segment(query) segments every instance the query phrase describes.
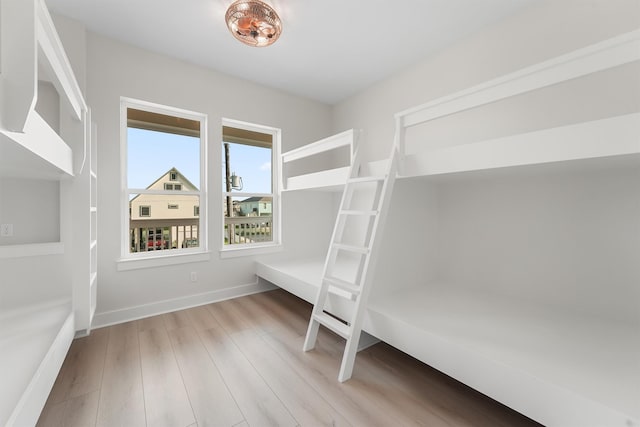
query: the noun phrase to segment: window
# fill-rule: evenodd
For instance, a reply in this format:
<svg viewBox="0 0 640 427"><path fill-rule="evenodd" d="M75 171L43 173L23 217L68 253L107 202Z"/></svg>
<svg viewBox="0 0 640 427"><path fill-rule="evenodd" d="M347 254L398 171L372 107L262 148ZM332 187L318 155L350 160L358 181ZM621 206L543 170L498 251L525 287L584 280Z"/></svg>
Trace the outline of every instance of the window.
<svg viewBox="0 0 640 427"><path fill-rule="evenodd" d="M191 212L202 205L206 206L206 143L206 115L144 102L122 98L121 107L123 167L122 181L126 196L123 200L122 258L145 258L152 251L154 256L188 252L202 252L206 250L206 221L201 215L192 216ZM153 154L151 162L149 153Z"/></svg>
<svg viewBox="0 0 640 427"><path fill-rule="evenodd" d="M164 189L170 191L170 190L181 191L182 189L182 185L180 184L164 183Z"/></svg>
<svg viewBox="0 0 640 427"><path fill-rule="evenodd" d="M223 250L257 247L279 243L279 210L277 182L277 159L280 141L280 131L277 129L229 120L223 120L222 156L223 162L221 174L222 180L223 243Z"/></svg>
<svg viewBox="0 0 640 427"><path fill-rule="evenodd" d="M199 206L194 206L194 216L199 216Z"/></svg>

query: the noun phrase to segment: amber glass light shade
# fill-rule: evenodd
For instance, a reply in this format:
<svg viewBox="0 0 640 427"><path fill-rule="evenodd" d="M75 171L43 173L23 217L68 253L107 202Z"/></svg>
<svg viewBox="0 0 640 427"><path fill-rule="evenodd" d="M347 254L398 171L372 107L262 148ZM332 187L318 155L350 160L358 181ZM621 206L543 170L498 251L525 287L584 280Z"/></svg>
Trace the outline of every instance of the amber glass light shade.
<svg viewBox="0 0 640 427"><path fill-rule="evenodd" d="M228 28L235 38L244 43L251 46L260 47L268 46L274 43L279 37L282 31L282 24L280 18L272 7L265 3L259 0L237 0L229 6L225 17Z"/></svg>

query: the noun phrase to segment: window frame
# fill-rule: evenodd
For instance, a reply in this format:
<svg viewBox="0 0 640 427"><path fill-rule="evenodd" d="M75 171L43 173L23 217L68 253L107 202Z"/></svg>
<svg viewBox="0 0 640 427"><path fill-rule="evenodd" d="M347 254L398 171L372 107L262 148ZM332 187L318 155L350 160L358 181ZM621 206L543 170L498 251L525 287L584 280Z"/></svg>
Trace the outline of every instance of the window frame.
<svg viewBox="0 0 640 427"><path fill-rule="evenodd" d="M140 205L139 208L139 216L142 217L151 217L151 206L149 205ZM146 208L148 213L145 216L143 213L143 209L144 209Z"/></svg>
<svg viewBox="0 0 640 427"><path fill-rule="evenodd" d="M222 190L222 185L218 186L220 206L223 207L227 196L236 197L248 197L255 196L272 197L272 241L266 242L249 243L228 245L224 244L225 232L224 234L225 218L221 208L220 213L219 231L220 235L219 241L221 258L226 258L240 256L246 256L282 250L281 208L280 162L281 142L281 129L270 126L261 125L233 119L223 118L220 129L220 143L218 147L218 153L222 153L224 141L221 128L225 126L272 135L271 160L271 193L226 192ZM224 159L221 159L220 165L224 165ZM221 176L219 169L217 173Z"/></svg>
<svg viewBox="0 0 640 427"><path fill-rule="evenodd" d="M152 260L161 259L162 265L207 260L209 252L207 214L206 210L208 193L207 188L208 163L207 158L207 143L208 115L201 113L121 96L120 103L120 119L121 189L121 257L119 261L118 270L127 270L139 268L152 267L159 265ZM130 253L130 228L129 198L131 194L160 194L175 195L175 190L151 190L128 187L128 127L127 112L129 108L193 120L200 122L200 149L199 154L200 180L197 191L184 191L180 194L199 197L200 214L198 218L198 232L199 246L191 248L179 248L162 251L138 252ZM133 263L130 261L145 261L143 260L153 261L148 263Z"/></svg>

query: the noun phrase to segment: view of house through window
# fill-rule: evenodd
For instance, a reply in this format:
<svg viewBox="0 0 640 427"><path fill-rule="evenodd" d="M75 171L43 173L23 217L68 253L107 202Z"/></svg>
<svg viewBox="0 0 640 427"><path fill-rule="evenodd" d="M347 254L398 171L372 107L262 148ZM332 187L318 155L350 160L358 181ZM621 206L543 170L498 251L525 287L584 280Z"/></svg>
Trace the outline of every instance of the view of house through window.
<svg viewBox="0 0 640 427"><path fill-rule="evenodd" d="M201 120L171 115L171 109L165 114L140 108L128 107L126 111L127 125L126 133L127 151L127 183L129 212L128 253L176 250L196 247L200 247L202 226L200 216L200 207L203 202L204 194L201 190Z"/></svg>
<svg viewBox="0 0 640 427"><path fill-rule="evenodd" d="M224 246L256 244L274 241L275 226L274 221L274 188L272 174L273 142L273 134L260 132L239 127L223 126L223 133L222 156L223 161L222 170L223 197L222 206L224 218Z"/></svg>

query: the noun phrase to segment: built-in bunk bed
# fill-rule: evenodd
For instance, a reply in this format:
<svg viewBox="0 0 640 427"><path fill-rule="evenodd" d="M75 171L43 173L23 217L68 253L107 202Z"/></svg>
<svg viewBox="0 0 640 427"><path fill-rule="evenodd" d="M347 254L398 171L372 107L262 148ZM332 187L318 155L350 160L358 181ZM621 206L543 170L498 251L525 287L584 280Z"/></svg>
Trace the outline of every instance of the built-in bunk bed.
<svg viewBox="0 0 640 427"><path fill-rule="evenodd" d="M0 426L35 425L76 332L88 333L95 308L97 245L96 241L95 154L91 155L90 124L89 112L52 20L43 0L0 0L1 33L0 114L0 221L3 225L0 235L0 395Z"/></svg>
<svg viewBox="0 0 640 427"><path fill-rule="evenodd" d="M583 48L397 114L396 127L401 153L401 167L383 237L383 246L363 330L535 420L550 426L640 426L640 244L640 30ZM257 275L313 303L322 273L323 259L258 262ZM316 183L328 182L316 171L312 176Z"/></svg>

